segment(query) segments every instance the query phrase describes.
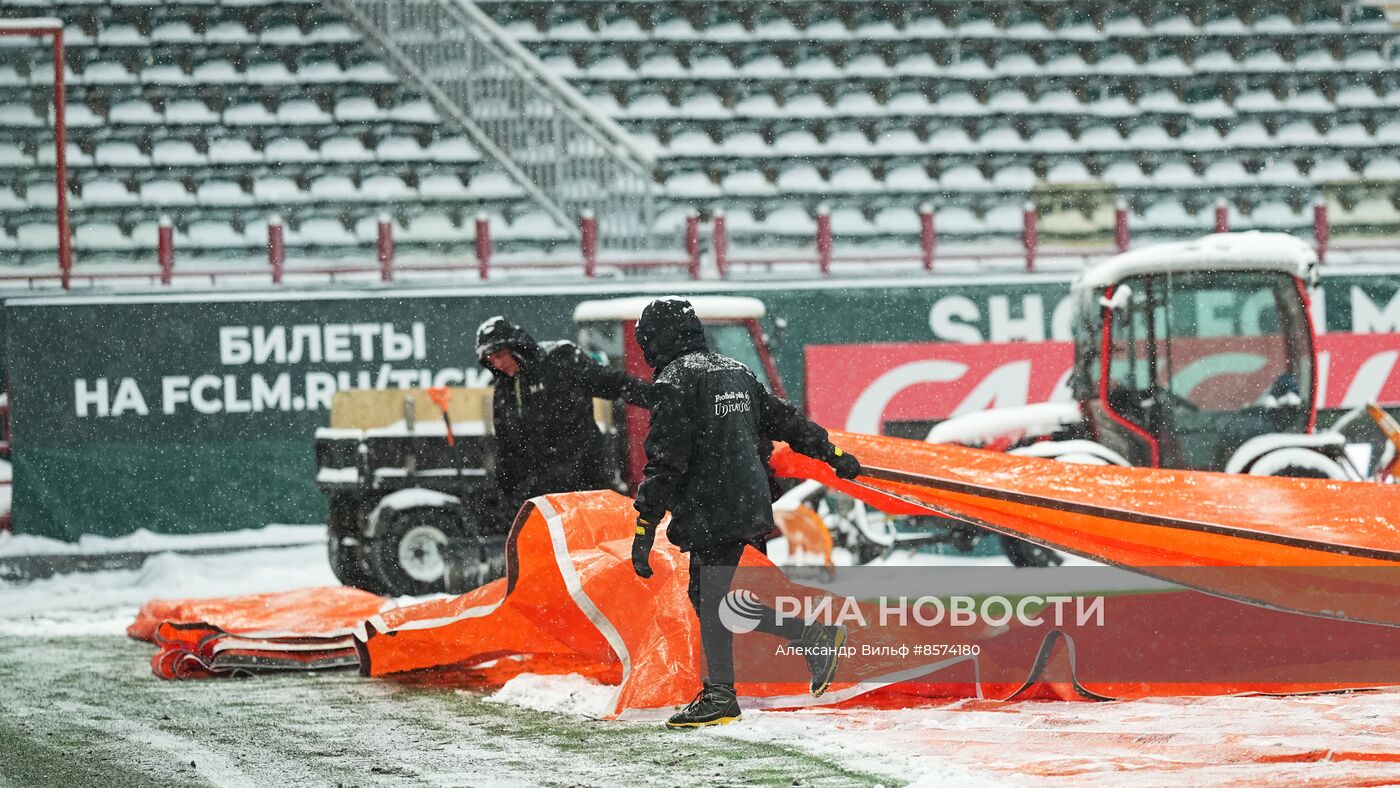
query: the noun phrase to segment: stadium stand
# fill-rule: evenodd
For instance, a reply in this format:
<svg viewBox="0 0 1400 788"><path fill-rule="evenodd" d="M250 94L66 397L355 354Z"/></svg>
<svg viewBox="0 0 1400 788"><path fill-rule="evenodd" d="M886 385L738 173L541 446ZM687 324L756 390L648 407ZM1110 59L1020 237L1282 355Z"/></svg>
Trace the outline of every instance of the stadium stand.
<svg viewBox="0 0 1400 788"><path fill-rule="evenodd" d="M660 174L672 198L717 200L767 215L797 204L811 216L822 201L843 214L834 224L852 236L880 235L877 214L901 230L910 226L917 202L934 195L944 217L939 230L956 235L1003 234L1019 227L1019 204L1038 187L1105 182L1132 207L1135 231L1177 233L1211 228L1214 200L1225 198L1251 227L1298 230L1313 221L1304 208L1322 188L1391 180L1372 169L1395 159L1396 138L1386 123L1398 102L1395 30L1376 7L1344 2L1257 4L1188 2L1114 4L1102 2L910 3L553 2L549 0L481 0L481 6L543 59L660 152ZM968 209L976 223L947 221L950 206ZM735 236L769 227L740 221Z"/></svg>
<svg viewBox="0 0 1400 788"><path fill-rule="evenodd" d="M316 3L176 0L169 2L14 2L0 7L0 16L57 17L65 22L68 147L75 243L82 259L154 259L156 218L167 212L176 221L178 247L241 257L265 243L266 221L271 213L282 213L289 224L288 245L317 255L365 257L365 239L357 226L386 210L407 227L436 227L433 232L408 233L412 247L453 251L473 236L473 216L486 210L500 228L533 209L516 186L492 171L476 148L372 54L356 31ZM48 123L52 63L47 48L0 36L0 238L18 238L14 252L26 261L52 260L55 237L43 230L54 222L53 143Z"/></svg>
<svg viewBox="0 0 1400 788"><path fill-rule="evenodd" d="M1217 199L1228 201L1237 226L1301 231L1313 221L1307 206L1325 192L1337 227L1384 228L1393 223L1400 191L1400 59L1396 29L1377 5L1329 0L1261 4L1189 1L1115 3L1104 0L880 3L863 0L476 0L481 9L653 153L663 202L657 230L675 235L685 209L724 206L734 241L758 245L810 238L819 206L826 204L842 241L906 240L919 229L918 204L935 204L941 235L970 240L1019 233L1025 200L1071 205L1070 235L1103 232L1091 219L1121 198L1130 206L1134 235L1177 235L1210 230ZM79 250L150 258L155 217L170 212L182 244L241 253L262 243L266 215L278 211L290 222L288 244L320 254L364 253L377 214L393 213L406 247L465 251L474 235L472 216L487 210L506 248L548 248L568 235L366 45L358 31L319 2L272 0L10 0L0 14L61 17L68 27L70 157ZM30 86L44 79L43 50L0 43L0 184L0 249L38 259L52 215L51 150L29 133L44 124L44 109Z"/></svg>

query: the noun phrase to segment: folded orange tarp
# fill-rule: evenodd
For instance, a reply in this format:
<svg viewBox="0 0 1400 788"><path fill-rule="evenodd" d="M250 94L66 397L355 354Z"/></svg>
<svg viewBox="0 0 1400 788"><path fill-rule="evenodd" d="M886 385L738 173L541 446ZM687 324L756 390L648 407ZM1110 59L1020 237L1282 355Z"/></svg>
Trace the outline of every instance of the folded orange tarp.
<svg viewBox="0 0 1400 788"><path fill-rule="evenodd" d="M353 588L330 587L230 598L172 600L154 600L143 606L127 631L132 638L155 643L159 649L152 661L153 673L163 678L191 678L275 670L301 670L352 666L357 663L351 631L384 606L385 599Z"/></svg>

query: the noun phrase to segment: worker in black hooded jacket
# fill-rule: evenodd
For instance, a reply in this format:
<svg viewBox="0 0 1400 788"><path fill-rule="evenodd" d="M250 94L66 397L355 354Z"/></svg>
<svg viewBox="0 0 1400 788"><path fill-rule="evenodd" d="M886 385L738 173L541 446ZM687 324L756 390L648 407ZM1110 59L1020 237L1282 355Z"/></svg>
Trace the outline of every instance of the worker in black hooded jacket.
<svg viewBox="0 0 1400 788"><path fill-rule="evenodd" d="M647 407L647 383L597 363L572 342L537 343L526 331L497 315L484 322L477 331L476 350L480 364L492 373L495 385L492 405L496 446L496 474L508 518L513 516L523 502L540 494L610 488L614 483L601 434L595 422L593 398L622 399L633 405Z"/></svg>
<svg viewBox="0 0 1400 788"><path fill-rule="evenodd" d="M689 302L672 296L654 301L643 311L635 332L645 360L656 371L651 391L651 423L645 442L647 462L635 505L638 515L633 547L634 570L644 578L652 576L648 558L659 522L667 511L672 512L667 538L690 556L689 597L698 617L707 673L704 687L693 702L667 722L668 727L694 727L732 722L741 715L734 689L732 633L720 620L720 604L728 593L744 547L759 544L774 528L768 464L774 440L786 441L795 451L829 463L841 478L854 478L862 471L856 458L831 445L825 430L804 417L795 407L770 393L743 363L708 350L702 325ZM770 609L760 607L758 630L801 644L812 673L811 694L820 697L832 679L846 630L838 626L806 624L793 619L781 624Z"/></svg>

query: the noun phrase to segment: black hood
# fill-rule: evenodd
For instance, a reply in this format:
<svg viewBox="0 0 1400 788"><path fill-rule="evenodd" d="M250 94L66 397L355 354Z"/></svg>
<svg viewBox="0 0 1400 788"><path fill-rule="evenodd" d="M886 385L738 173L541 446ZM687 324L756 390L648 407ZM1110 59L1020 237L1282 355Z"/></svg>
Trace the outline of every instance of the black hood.
<svg viewBox="0 0 1400 788"><path fill-rule="evenodd" d="M539 344L522 328L506 320L501 316L490 317L480 325L476 334L476 352L480 365L496 373L496 369L489 364L488 356L495 351L506 348L510 348L522 362L533 361L540 355Z"/></svg>
<svg viewBox="0 0 1400 788"><path fill-rule="evenodd" d="M707 350L708 346L702 324L689 301L679 297L670 296L652 301L643 311L636 327L636 337L646 363L658 372L672 361L687 353Z"/></svg>

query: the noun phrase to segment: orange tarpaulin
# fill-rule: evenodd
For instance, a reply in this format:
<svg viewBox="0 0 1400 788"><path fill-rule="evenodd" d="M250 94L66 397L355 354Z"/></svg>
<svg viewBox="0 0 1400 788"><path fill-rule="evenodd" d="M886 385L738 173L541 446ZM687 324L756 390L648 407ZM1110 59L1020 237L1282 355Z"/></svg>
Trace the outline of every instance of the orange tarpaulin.
<svg viewBox="0 0 1400 788"><path fill-rule="evenodd" d="M1330 627L1321 636L1339 643L1374 642L1378 650L1320 651L1312 656L1314 666L1369 659L1386 668L1390 654L1400 654L1400 629L1348 622L1386 620L1391 593L1364 605L1331 568L1391 566L1400 488L1321 481L1261 479L1186 472L1080 466L888 438L835 434L832 439L870 466L870 475L852 484L831 478L828 467L778 447L773 466L780 475L817 479L895 513L948 513L1072 552L1160 574L1212 569L1186 583L1223 596L1251 598L1282 608L1299 588L1315 595L1300 606L1314 615L1341 612L1338 622L1265 611L1234 623L1232 636L1284 651L1300 625ZM615 714L646 715L687 701L699 684L698 626L686 595L687 559L660 535L649 582L637 578L629 565L633 514L630 500L609 491L540 496L522 508L508 543L507 577L465 595L364 615L353 628L354 661L366 675L385 676L428 670L580 672L618 686ZM1306 680L1287 673L1247 676L1254 654L1229 641L1210 654L1213 626L1198 627L1195 658L1231 667L1238 680L1201 680L1201 674L1179 670L1155 685L1100 668L1150 656L1132 643L1153 636L1144 623L1170 620L1180 600L1170 593L1108 598L1109 619L1125 623L1104 631L1010 627L922 633L940 642L981 642L982 654L912 660L878 657L847 660L823 702L902 702L909 697L1139 697L1151 695L1313 691L1375 684L1384 670L1362 671L1342 682ZM220 664L242 670L289 668L287 654L312 655L290 667L331 665L344 658L344 626L363 600L325 595L324 609L289 633L287 616L299 605L224 599L211 608L151 608L133 635L159 631L162 653L153 662L161 675L177 675L166 652L201 657L185 675L217 675ZM799 679L800 657L755 657L772 651L773 638L755 633L735 638L741 692L754 705L783 707L815 703ZM1214 568L1282 566L1308 575L1267 575L1264 592ZM917 634L900 628L855 626L850 643L873 647ZM794 584L770 568L764 593L823 594ZM750 549L742 571L763 574L767 559ZM1391 590L1384 575L1368 579L1368 593ZM759 662L780 666L745 684ZM268 654L259 654L257 633L270 632ZM1223 606L1210 612L1217 619L1230 614Z"/></svg>
<svg viewBox="0 0 1400 788"><path fill-rule="evenodd" d="M959 447L836 432L832 439L862 459L870 475L852 483L835 478L828 466L780 446L773 455L773 468L778 475L817 480L893 513L947 515L1074 554L1213 593L1271 607L1348 620L1400 625L1400 571L1400 490L1400 486L1312 479L1270 478L1175 470L1079 465ZM1214 566L1240 568L1234 571L1206 571Z"/></svg>
<svg viewBox="0 0 1400 788"><path fill-rule="evenodd" d="M154 600L143 606L127 631L130 637L155 643L160 649L152 661L153 673L163 678L188 678L270 670L314 669L357 665L351 632L386 603L378 596L352 588L330 587L230 598L175 600Z"/></svg>

